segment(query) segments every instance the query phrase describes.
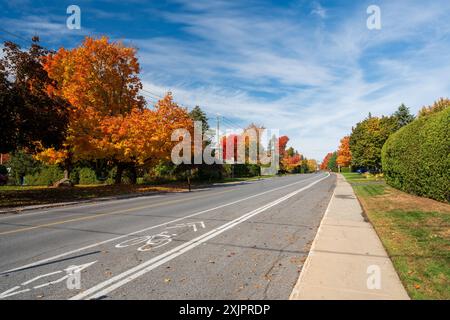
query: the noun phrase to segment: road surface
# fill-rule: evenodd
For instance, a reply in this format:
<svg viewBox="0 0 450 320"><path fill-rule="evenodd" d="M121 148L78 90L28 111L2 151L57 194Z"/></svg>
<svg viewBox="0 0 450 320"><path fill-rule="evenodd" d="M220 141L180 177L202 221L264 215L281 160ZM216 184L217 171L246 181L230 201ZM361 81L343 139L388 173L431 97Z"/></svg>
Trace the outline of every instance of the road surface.
<svg viewBox="0 0 450 320"><path fill-rule="evenodd" d="M34 211L0 216L0 299L288 299L298 277L300 269L328 204L335 186L335 176L325 173L278 177L256 181L217 185L192 192L164 194Z"/></svg>

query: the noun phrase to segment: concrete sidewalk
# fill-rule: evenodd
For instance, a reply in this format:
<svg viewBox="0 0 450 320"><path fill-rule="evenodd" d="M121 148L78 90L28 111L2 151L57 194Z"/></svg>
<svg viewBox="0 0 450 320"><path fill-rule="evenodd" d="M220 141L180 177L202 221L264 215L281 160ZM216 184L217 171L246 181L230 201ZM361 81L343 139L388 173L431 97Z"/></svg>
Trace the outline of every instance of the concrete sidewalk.
<svg viewBox="0 0 450 320"><path fill-rule="evenodd" d="M341 299L346 300L353 299L357 300L382 299L409 299L407 294L381 242L371 224L365 220L362 214L362 209L349 183L347 183L342 175L338 175L336 189L329 204L297 283L290 297L291 300Z"/></svg>

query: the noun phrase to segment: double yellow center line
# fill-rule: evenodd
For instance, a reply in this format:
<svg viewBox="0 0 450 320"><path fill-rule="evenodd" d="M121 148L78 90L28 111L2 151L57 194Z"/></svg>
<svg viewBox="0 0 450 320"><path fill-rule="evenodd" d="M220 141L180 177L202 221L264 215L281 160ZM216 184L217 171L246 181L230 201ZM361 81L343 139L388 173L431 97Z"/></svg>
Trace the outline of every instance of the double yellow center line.
<svg viewBox="0 0 450 320"><path fill-rule="evenodd" d="M165 205L172 204L180 202L185 202L187 201L205 197L205 195L201 195L199 196L193 197L186 199L180 199L167 201L153 204L121 210L114 211L107 213L90 214L86 216L77 218L56 221L54 222L38 225L21 228L2 232L0 232L0 235L4 235L22 232L31 230L41 228L49 227L66 223L73 222L88 220L97 218L107 216L125 213L138 210L157 207ZM219 192L208 195L208 197L225 193L230 192L237 189L228 190Z"/></svg>

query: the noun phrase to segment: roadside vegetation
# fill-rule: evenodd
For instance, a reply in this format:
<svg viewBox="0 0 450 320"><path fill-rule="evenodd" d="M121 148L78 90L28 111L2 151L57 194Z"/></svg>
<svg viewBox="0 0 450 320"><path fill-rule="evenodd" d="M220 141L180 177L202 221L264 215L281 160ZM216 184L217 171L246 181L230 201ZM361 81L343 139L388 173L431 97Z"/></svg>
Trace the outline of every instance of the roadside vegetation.
<svg viewBox="0 0 450 320"><path fill-rule="evenodd" d="M367 217L373 225L388 253L411 299L450 299L449 285L450 281L450 151L450 99L440 99L430 106L423 107L416 117L411 115L408 108L402 104L391 116L375 117L371 115L354 126L349 136L342 138L338 151L327 154L321 165L322 169L341 172L352 186L362 206Z"/></svg>
<svg viewBox="0 0 450 320"><path fill-rule="evenodd" d="M205 150L214 142L205 112L198 105L190 110L176 103L170 91L155 102L155 95L144 90L140 77L140 67L136 49L104 37L96 38L86 37L84 41L74 48L51 51L41 47L38 37L34 37L29 47L24 49L10 41L4 42L3 54L0 58L0 100L2 131L0 138L0 206L10 206L54 202L141 191L149 188L158 189L165 185L169 191L173 186L244 180L269 173L259 159L249 159L249 149L256 144L258 149L263 148L270 153L276 146L262 146L261 137L266 129L261 125L251 124L241 129L239 134L221 136L218 145ZM201 122L202 151L209 151L214 158L217 149L221 149L227 164L173 164L171 160L171 152L178 141L173 141L171 134L178 129L193 133L195 120ZM280 173L303 173L314 172L318 169L316 161L305 157L296 150L287 147L288 136L279 137ZM231 143L238 141L245 143L245 162L238 164L229 164L237 160L237 147ZM72 188L78 186L72 190L54 190L55 187ZM125 185L117 188L111 185Z"/></svg>
<svg viewBox="0 0 450 320"><path fill-rule="evenodd" d="M347 181L352 185L365 213L377 232L393 263L395 268L409 295L413 299L450 299L450 291L448 287L450 280L450 205L430 199L414 196L398 190L386 184L381 175L350 173L343 173Z"/></svg>
<svg viewBox="0 0 450 320"><path fill-rule="evenodd" d="M426 114L420 117L409 125L403 128L389 137L382 149L382 163L387 183L392 186L406 192L435 199L441 201L450 201L450 101L442 99L435 103L435 109L439 109L441 105L447 107L438 112Z"/></svg>
<svg viewBox="0 0 450 320"><path fill-rule="evenodd" d="M0 187L0 208L9 208L33 205L40 205L85 200L103 197L112 197L120 195L135 194L137 195L152 192L177 192L186 190L186 185L173 185L150 186L142 185L77 185L71 188L57 188L42 186L6 186Z"/></svg>

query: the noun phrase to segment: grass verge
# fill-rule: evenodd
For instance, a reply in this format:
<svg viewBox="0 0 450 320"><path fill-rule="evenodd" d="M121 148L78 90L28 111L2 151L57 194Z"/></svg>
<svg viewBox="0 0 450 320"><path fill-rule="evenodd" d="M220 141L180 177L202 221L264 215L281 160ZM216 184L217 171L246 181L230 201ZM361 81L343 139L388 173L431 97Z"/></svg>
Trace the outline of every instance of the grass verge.
<svg viewBox="0 0 450 320"><path fill-rule="evenodd" d="M395 189L385 184L384 180L373 177L366 178L356 173L343 173L344 177L352 186L362 205L367 216L373 225L388 253L398 274L408 293L412 299L450 299L450 205L432 200L411 195Z"/></svg>
<svg viewBox="0 0 450 320"><path fill-rule="evenodd" d="M143 184L131 185L77 185L72 188L58 188L42 186L0 186L0 208L10 208L33 205L40 205L64 202L68 202L105 197L136 194L151 192L179 192L188 190L187 183L182 181L178 182L177 181L155 185L147 185ZM227 178L217 183L241 182L269 178L273 176L263 176L265 177ZM199 182L195 181L192 185L193 188L205 186L205 182Z"/></svg>
<svg viewBox="0 0 450 320"><path fill-rule="evenodd" d="M187 185L179 185L171 184L169 185L148 186L142 185L80 185L70 188L36 187L37 186L4 186L0 187L0 208L6 208L33 205L39 205L63 202L67 202L104 197L152 192L176 192L183 191Z"/></svg>

